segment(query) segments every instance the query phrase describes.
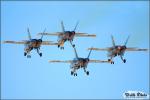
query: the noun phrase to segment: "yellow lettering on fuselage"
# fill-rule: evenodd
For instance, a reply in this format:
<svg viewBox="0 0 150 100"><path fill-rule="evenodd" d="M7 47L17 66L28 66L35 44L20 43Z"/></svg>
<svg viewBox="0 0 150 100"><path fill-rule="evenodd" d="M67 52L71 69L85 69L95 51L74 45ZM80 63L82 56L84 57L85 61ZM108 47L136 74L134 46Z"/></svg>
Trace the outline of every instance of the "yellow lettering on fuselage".
<svg viewBox="0 0 150 100"><path fill-rule="evenodd" d="M57 43L62 47L64 46L64 40L62 40Z"/></svg>

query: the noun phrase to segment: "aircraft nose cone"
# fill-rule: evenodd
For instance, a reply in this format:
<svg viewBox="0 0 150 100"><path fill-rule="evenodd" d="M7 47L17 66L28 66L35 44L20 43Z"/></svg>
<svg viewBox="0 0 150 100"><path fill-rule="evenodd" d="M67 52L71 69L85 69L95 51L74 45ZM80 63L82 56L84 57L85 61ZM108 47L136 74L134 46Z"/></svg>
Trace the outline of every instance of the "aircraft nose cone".
<svg viewBox="0 0 150 100"><path fill-rule="evenodd" d="M121 48L119 45L118 49L120 50Z"/></svg>

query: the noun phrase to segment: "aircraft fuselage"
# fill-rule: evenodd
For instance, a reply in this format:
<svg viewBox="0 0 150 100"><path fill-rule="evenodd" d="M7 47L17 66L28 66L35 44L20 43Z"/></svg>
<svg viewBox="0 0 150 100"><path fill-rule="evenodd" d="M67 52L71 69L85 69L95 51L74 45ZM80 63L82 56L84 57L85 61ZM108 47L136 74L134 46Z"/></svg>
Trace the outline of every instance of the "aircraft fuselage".
<svg viewBox="0 0 150 100"><path fill-rule="evenodd" d="M111 47L109 51L108 52L108 56L112 56L113 57L121 55L123 55L126 49L126 46L122 46L118 45L114 47Z"/></svg>
<svg viewBox="0 0 150 100"><path fill-rule="evenodd" d="M42 44L42 40L40 39L32 39L28 41L27 41L25 45L25 50L24 48L25 52L29 53L27 52L29 52L33 49L37 49L40 48L41 44Z"/></svg>
<svg viewBox="0 0 150 100"><path fill-rule="evenodd" d="M84 67L87 67L87 65L89 61L89 59L87 58L74 58L72 64L71 62L71 66L76 68L77 69Z"/></svg>
<svg viewBox="0 0 150 100"><path fill-rule="evenodd" d="M58 41L57 39L58 43L58 47L61 46L59 47L64 48L64 43L67 41L73 41L75 34L75 32L73 31L65 31L65 32L61 34L58 36Z"/></svg>
<svg viewBox="0 0 150 100"><path fill-rule="evenodd" d="M59 35L58 38L58 42L64 40L65 41L69 41L74 39L75 32L73 31L65 31L64 33Z"/></svg>

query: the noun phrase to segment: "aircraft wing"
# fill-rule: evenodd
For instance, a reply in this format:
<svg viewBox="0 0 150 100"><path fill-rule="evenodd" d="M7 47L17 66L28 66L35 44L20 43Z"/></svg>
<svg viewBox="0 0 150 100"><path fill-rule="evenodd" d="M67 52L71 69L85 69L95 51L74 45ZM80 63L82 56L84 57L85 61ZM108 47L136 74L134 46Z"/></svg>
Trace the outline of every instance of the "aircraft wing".
<svg viewBox="0 0 150 100"><path fill-rule="evenodd" d="M107 60L91 60L88 62L93 63L111 63Z"/></svg>
<svg viewBox="0 0 150 100"><path fill-rule="evenodd" d="M5 41L2 43L15 44L27 44L27 41ZM54 43L51 41L44 41L43 40L42 45L58 45L58 43Z"/></svg>
<svg viewBox="0 0 150 100"><path fill-rule="evenodd" d="M64 61L58 60L49 60L49 63L70 63L74 60L68 60Z"/></svg>
<svg viewBox="0 0 150 100"><path fill-rule="evenodd" d="M148 49L144 49L136 48L132 47L134 48L126 48L126 51L148 51Z"/></svg>
<svg viewBox="0 0 150 100"><path fill-rule="evenodd" d="M25 41L4 41L3 43L16 44L27 44L27 42Z"/></svg>
<svg viewBox="0 0 150 100"><path fill-rule="evenodd" d="M51 41L42 41L42 44L40 45L58 45L58 43L54 43Z"/></svg>
<svg viewBox="0 0 150 100"><path fill-rule="evenodd" d="M110 51L112 49L110 48L88 48L88 50L92 50L91 49L93 50L100 51Z"/></svg>
<svg viewBox="0 0 150 100"><path fill-rule="evenodd" d="M54 33L38 33L38 35L45 35L52 36L56 36L63 35L63 32L58 32Z"/></svg>
<svg viewBox="0 0 150 100"><path fill-rule="evenodd" d="M96 35L94 34L82 33L75 33L75 36L78 37L96 37Z"/></svg>

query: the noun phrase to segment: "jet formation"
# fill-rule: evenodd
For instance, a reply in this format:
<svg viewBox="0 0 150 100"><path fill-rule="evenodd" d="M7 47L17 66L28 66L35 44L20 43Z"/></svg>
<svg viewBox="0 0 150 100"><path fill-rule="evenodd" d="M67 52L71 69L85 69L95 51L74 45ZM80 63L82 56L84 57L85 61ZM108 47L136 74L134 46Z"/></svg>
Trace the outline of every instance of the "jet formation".
<svg viewBox="0 0 150 100"><path fill-rule="evenodd" d="M42 36L38 39L32 38L30 33L29 28L27 28L28 40L16 41L8 40L10 41L5 41L2 43L17 44L22 44L25 46L24 49L24 56L28 57L26 58L31 58L31 54L30 54L32 50L35 50L40 57L42 57L42 52L40 52L40 49L42 45L55 46L56 46L62 50L64 50L64 44L65 42L69 42L70 43L72 48L73 48L75 54L75 58L72 60L68 60L64 61L60 60L49 60L49 63L70 63L71 75L76 76L77 76L77 70L82 69L87 74L85 75L89 75L89 71L87 71L88 62L89 63L109 63L114 64L113 58L119 56L123 62L124 63L126 63L126 59L123 58L124 55L126 51L148 51L148 49L144 49L132 47L128 47L126 46L128 42L129 38L129 35L123 45L116 45L115 41L113 36L111 34L112 46L110 47L102 48L92 47L87 49L90 50L87 57L83 58L84 57L79 57L77 52L75 44L73 44L73 41L75 37L96 37L96 35L94 34L90 34L83 32L76 32L77 27L79 23L80 22L77 22L73 30L67 32L64 26L63 21L61 21L61 24L62 32L57 32L51 33L45 32L46 30L46 28L43 32L36 34ZM106 51L108 52L107 57L108 55L108 60L100 60L92 59L91 61L90 56L92 51ZM49 41L43 41L43 36L56 36L58 37L57 42Z"/></svg>

